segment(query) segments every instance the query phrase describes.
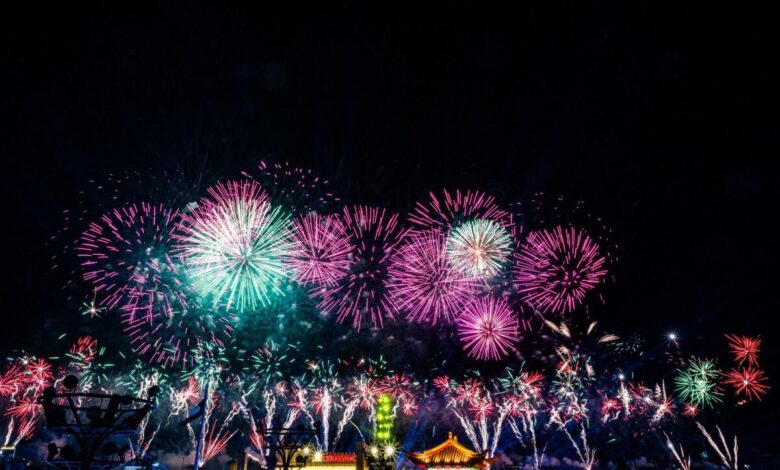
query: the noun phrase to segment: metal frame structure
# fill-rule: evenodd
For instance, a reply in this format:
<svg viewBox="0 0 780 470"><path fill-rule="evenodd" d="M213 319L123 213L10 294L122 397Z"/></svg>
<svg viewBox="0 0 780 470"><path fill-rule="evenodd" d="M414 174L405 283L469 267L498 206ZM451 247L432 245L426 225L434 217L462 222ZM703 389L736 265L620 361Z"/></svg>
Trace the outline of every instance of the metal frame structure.
<svg viewBox="0 0 780 470"><path fill-rule="evenodd" d="M122 457L116 451L99 455L111 441L123 438L130 439L139 435L138 428L148 413L156 407L156 402L152 393L148 399L136 398L129 395L70 392L57 392L50 386L38 399L38 403L42 405L47 424L47 429L55 433L72 436L76 442L78 449L51 449L47 464L56 468L67 469L95 470L111 468L122 462Z"/></svg>
<svg viewBox="0 0 780 470"><path fill-rule="evenodd" d="M315 429L307 428L301 424L294 428L285 428L279 427L265 429L261 429L260 432L265 442L265 446L269 451L269 455L265 456L268 470L272 470L277 467L277 462L281 463L282 470L287 470L294 468L305 466L310 456L300 455L299 450L310 444L313 438L315 438L319 431L319 423L315 423Z"/></svg>

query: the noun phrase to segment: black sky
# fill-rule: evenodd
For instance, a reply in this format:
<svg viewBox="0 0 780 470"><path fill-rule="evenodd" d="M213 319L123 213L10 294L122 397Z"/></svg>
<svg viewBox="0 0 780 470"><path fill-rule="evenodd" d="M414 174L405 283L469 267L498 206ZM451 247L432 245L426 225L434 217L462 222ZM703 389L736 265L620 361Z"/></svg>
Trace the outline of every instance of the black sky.
<svg viewBox="0 0 780 470"><path fill-rule="evenodd" d="M635 5L629 10L604 5L592 10L459 12L456 19L442 11L428 16L416 11L370 15L348 3L304 15L265 10L207 9L168 4L121 11L40 8L3 16L0 85L3 222L3 326L0 330L0 349L45 347L46 337L36 334L47 317L61 327L79 314L62 309L61 274L50 273L51 251L44 243L60 226L60 212L75 203L77 191L105 173L156 167L193 167L206 156L213 171L230 177L262 158L313 167L348 201L382 204L404 211L433 188L483 188L508 203L542 190L584 200L613 227L620 250L617 280L600 315L616 329L641 332L652 342L671 327L706 348L727 332L763 335L767 369L776 379L780 374L777 285L777 157L778 17L772 12L743 6L660 9Z"/></svg>

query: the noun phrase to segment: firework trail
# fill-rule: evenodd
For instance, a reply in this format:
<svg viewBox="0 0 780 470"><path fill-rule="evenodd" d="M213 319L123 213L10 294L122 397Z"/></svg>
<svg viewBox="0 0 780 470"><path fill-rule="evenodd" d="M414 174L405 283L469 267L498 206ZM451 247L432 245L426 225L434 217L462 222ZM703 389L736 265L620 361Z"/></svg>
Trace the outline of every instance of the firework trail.
<svg viewBox="0 0 780 470"><path fill-rule="evenodd" d="M398 222L398 216L382 209L364 206L346 207L343 211L343 219L355 244L351 256L351 261L348 274L338 282L336 286L323 286L315 291L322 299L319 305L324 312L334 314L340 324L350 319L354 330L360 330L364 317L370 319L372 327L382 327L385 318L393 319L399 307L395 296L389 286L389 271L392 255L406 233Z"/></svg>
<svg viewBox="0 0 780 470"><path fill-rule="evenodd" d="M481 287L478 281L461 274L451 266L447 259L446 240L441 232L432 230L413 234L408 239L394 255L390 268L390 274L393 289L397 294L399 306L406 312L406 320L413 322L435 324L440 322L449 323L459 314L463 306L480 292Z"/></svg>
<svg viewBox="0 0 780 470"><path fill-rule="evenodd" d="M292 223L290 217L278 207L272 207L259 184L245 181L214 185L208 191L210 197L201 199L197 207L183 217L176 227L174 238L177 242L177 252L184 258L191 282L199 293L210 300L213 307L224 307L242 312L269 305L273 297L283 295L282 285L289 277L291 273L287 262L295 247L291 240Z"/></svg>
<svg viewBox="0 0 780 470"><path fill-rule="evenodd" d="M488 278L496 276L507 262L512 252L512 238L508 230L495 221L483 219L468 220L452 230L448 236L446 246L447 258L452 268L458 272L469 277Z"/></svg>
<svg viewBox="0 0 780 470"><path fill-rule="evenodd" d="M474 301L466 306L463 312L457 320L459 336L464 348L470 356L483 360L497 360L509 354L511 346L518 338L518 325L515 317L505 300L489 297L474 300Z"/></svg>
<svg viewBox="0 0 780 470"><path fill-rule="evenodd" d="M306 284L333 286L347 274L350 263L350 258L353 248L347 228L337 215L322 216L317 214L308 214L294 221L293 236L293 242L296 246L295 255L291 258L290 263L294 272L294 277L299 283Z"/></svg>
<svg viewBox="0 0 780 470"><path fill-rule="evenodd" d="M517 255L514 267L514 276L518 291L522 294L529 305L541 312L569 313L584 302L586 294L602 282L607 274L606 259L599 251L599 246L586 232L572 227L558 226L551 230L534 231L528 234Z"/></svg>

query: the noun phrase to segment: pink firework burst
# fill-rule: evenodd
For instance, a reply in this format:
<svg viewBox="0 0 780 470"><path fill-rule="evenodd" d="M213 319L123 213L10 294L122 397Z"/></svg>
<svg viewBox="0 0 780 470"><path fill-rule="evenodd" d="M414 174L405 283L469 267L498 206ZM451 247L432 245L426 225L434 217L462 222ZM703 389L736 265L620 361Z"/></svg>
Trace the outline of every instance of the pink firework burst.
<svg viewBox="0 0 780 470"><path fill-rule="evenodd" d="M324 216L312 213L293 221L293 242L296 246L295 253L290 261L296 281L305 284L335 286L340 279L345 276L348 270L353 247L346 227L337 215L328 215Z"/></svg>
<svg viewBox="0 0 780 470"><path fill-rule="evenodd" d="M606 259L600 252L598 244L584 231L571 227L558 226L551 230L536 231L529 233L516 258L514 269L514 282L527 303L540 312L568 313L572 311L583 302L587 293L603 282L607 274Z"/></svg>
<svg viewBox="0 0 780 470"><path fill-rule="evenodd" d="M494 197L479 191L463 191L457 190L453 193L443 190L440 196L433 192L429 192L429 199L424 202L418 202L409 217L410 223L415 226L415 230L439 229L446 232L470 219L486 219L495 221L506 228L510 224L511 219L509 213L499 207Z"/></svg>
<svg viewBox="0 0 780 470"><path fill-rule="evenodd" d="M161 260L170 247L171 231L175 223L177 212L160 204L139 203L115 209L105 214L99 219L89 224L87 230L82 233L76 245L76 253L81 262L84 280L93 284L95 293L101 305L111 308L115 307L122 301L128 290L142 286L157 279L159 275Z"/></svg>
<svg viewBox="0 0 780 470"><path fill-rule="evenodd" d="M733 370L724 374L724 383L734 387L737 395L743 395L749 399L756 399L760 401L770 388L766 383L767 378L763 371L752 367L748 367L740 370Z"/></svg>
<svg viewBox="0 0 780 470"><path fill-rule="evenodd" d="M458 333L464 349L469 355L481 360L497 360L508 355L512 344L518 339L518 325L517 320L506 301L500 298L486 297L474 301L467 305L464 311L458 319Z"/></svg>
<svg viewBox="0 0 780 470"><path fill-rule="evenodd" d="M399 306L405 310L407 321L435 324L441 321L449 323L459 313L463 306L480 292L481 285L478 280L461 274L448 262L446 248L446 237L438 230L414 233L395 254L390 267L390 276L393 290L397 295Z"/></svg>
<svg viewBox="0 0 780 470"><path fill-rule="evenodd" d="M736 360L741 365L746 361L750 367L756 367L758 364L757 356L760 351L761 339L735 335L726 334L725 336L729 342L729 347Z"/></svg>
<svg viewBox="0 0 780 470"><path fill-rule="evenodd" d="M389 271L392 255L407 232L399 225L397 214L389 213L385 209L362 206L344 207L343 219L347 227L347 232L354 242L348 273L333 286L323 286L313 291L321 297L319 305L323 312L336 315L339 323L350 320L354 329L359 331L364 318L369 318L373 327L382 327L384 318L393 318L399 308L395 296L389 287Z"/></svg>

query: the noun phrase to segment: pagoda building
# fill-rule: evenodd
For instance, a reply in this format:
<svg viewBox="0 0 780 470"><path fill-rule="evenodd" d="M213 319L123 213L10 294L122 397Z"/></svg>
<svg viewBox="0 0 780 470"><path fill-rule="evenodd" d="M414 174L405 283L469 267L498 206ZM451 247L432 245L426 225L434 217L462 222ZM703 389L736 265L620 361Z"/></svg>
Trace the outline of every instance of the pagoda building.
<svg viewBox="0 0 780 470"><path fill-rule="evenodd" d="M456 468L460 469L475 468L483 469L487 468L498 460L498 457L487 457L487 451L478 453L469 449L458 442L457 437L450 432L448 436L447 440L436 446L427 450L418 453L408 452L405 453L406 457L419 468L434 469L441 469Z"/></svg>

